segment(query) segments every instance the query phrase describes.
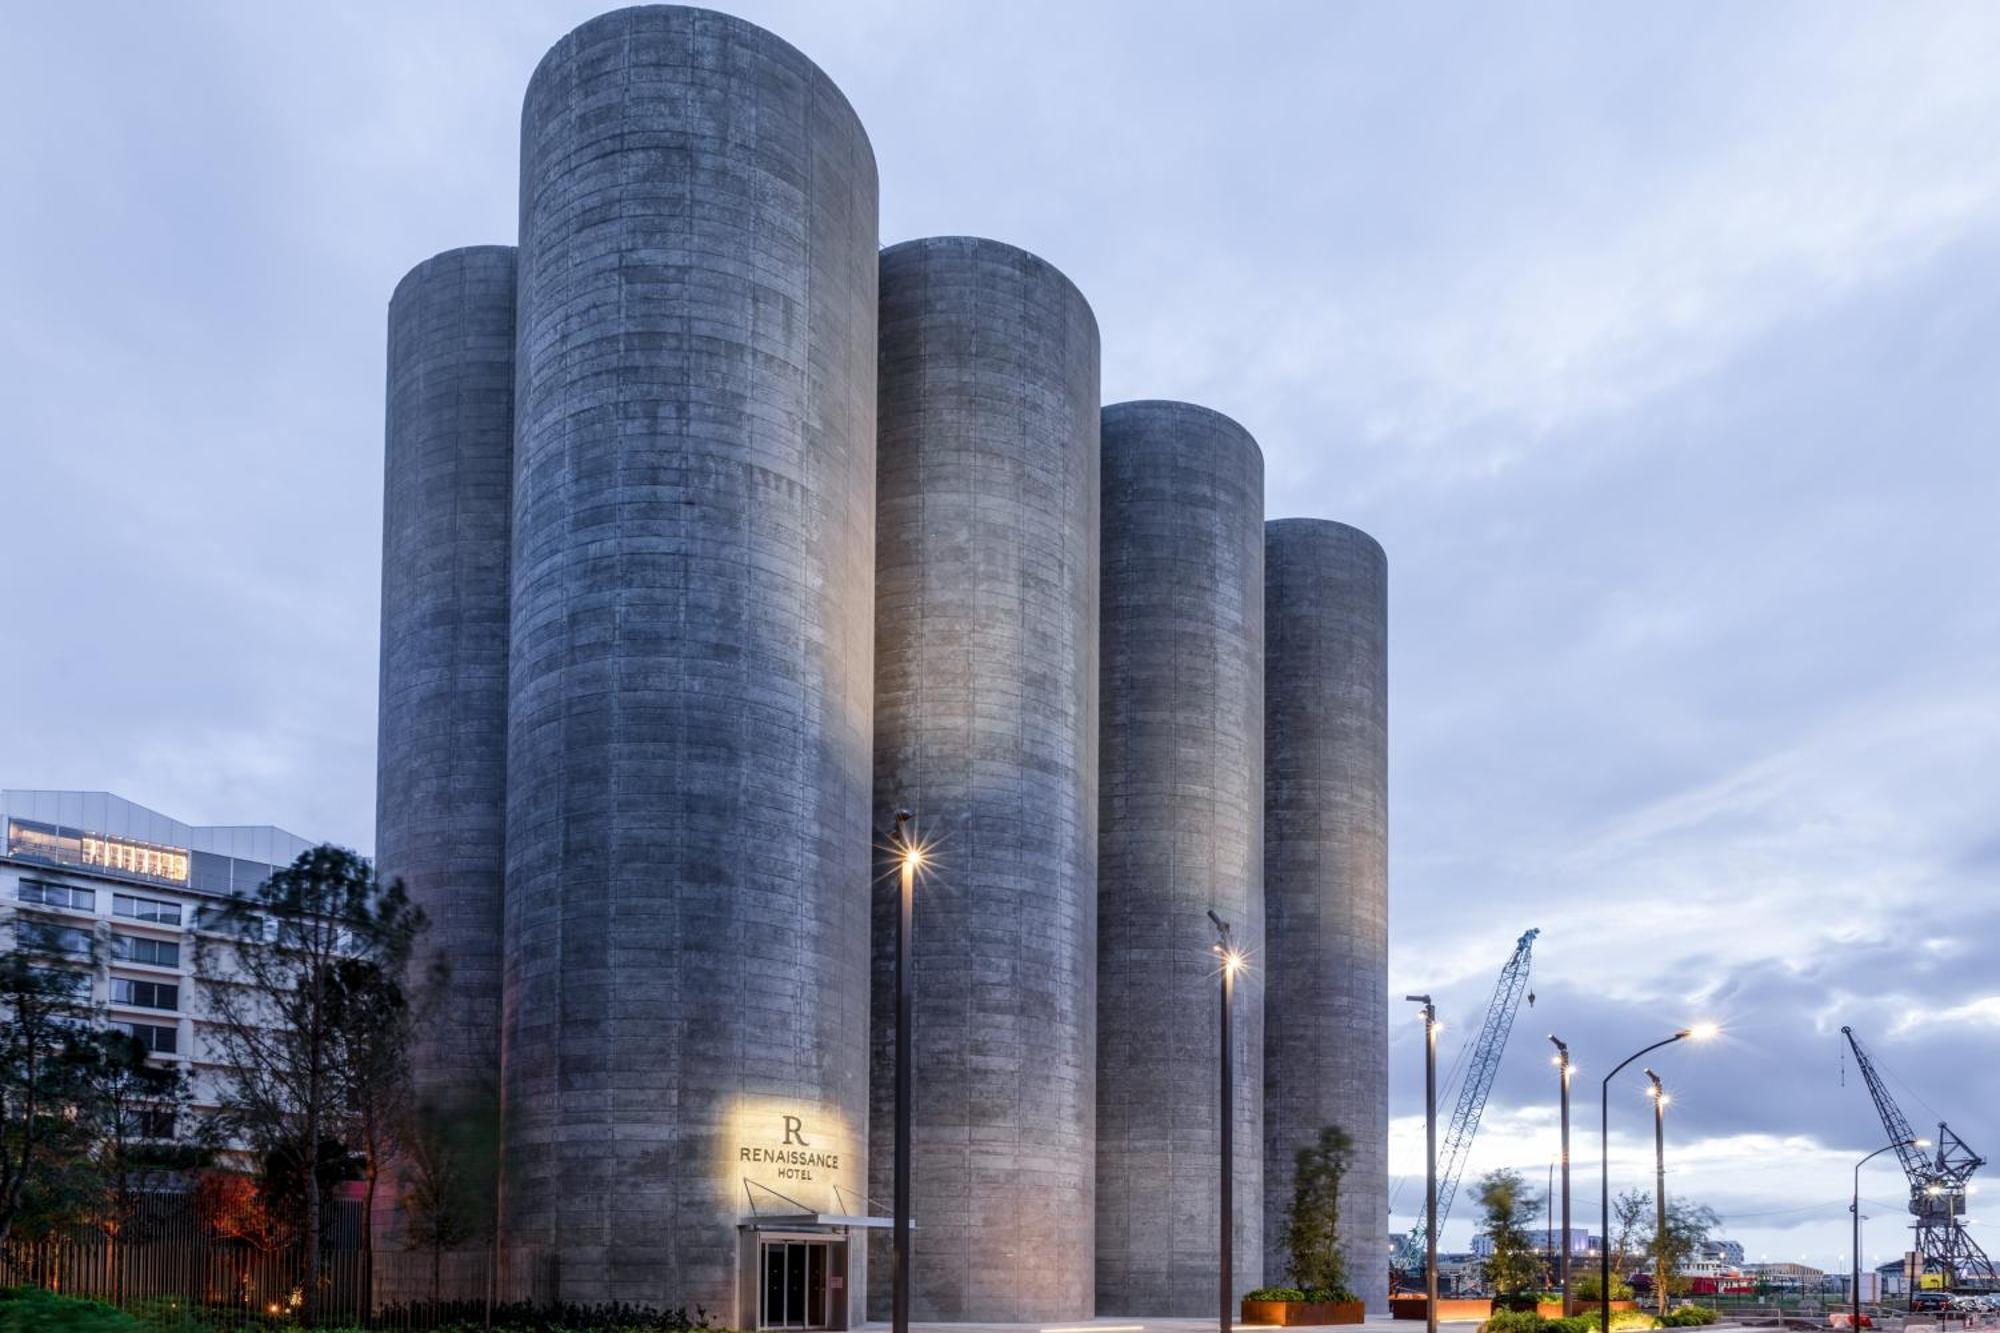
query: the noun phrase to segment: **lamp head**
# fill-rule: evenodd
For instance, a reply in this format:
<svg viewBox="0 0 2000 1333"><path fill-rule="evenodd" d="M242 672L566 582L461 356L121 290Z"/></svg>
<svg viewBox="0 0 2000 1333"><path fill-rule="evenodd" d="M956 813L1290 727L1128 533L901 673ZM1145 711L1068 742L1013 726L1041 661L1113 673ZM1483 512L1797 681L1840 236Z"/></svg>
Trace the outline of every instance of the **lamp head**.
<svg viewBox="0 0 2000 1333"><path fill-rule="evenodd" d="M1706 1041L1711 1040L1718 1036L1721 1030L1719 1024L1711 1021L1704 1021L1695 1024L1678 1035L1697 1041Z"/></svg>

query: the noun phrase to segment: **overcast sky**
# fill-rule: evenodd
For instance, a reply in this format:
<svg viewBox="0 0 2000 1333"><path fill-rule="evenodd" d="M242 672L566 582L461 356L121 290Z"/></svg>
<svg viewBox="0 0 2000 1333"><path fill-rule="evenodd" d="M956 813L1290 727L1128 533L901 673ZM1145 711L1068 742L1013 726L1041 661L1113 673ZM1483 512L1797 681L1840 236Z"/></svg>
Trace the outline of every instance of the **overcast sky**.
<svg viewBox="0 0 2000 1333"><path fill-rule="evenodd" d="M1513 1164L1540 1180L1554 1151L1547 1031L1564 1033L1580 1060L1577 1218L1595 1225L1595 1074L1690 1018L1723 1020L1726 1041L1671 1051L1671 1191L1715 1204L1752 1255L1844 1264L1849 1165L1883 1138L1837 1034L1851 1021L1902 1080L1906 1109L2000 1155L2000 826L2000 7L1967 5L980 4L801 1L736 5L817 59L855 102L882 174L882 239L978 232L1034 249L1077 280L1101 320L1105 398L1193 398L1242 420L1266 450L1270 514L1338 516L1382 539L1392 571L1393 986L1439 993L1455 1052L1518 933L1540 926L1534 983L1472 1169ZM438 249L514 239L519 95L543 50L602 3L129 3L15 7L0 51L0 432L11 631L0 664L0 784L108 789L193 822L277 823L306 836L372 846L384 305L402 272ZM1419 1042L1396 1002L1395 1168L1421 1171ZM1635 1067L1614 1092L1616 1184L1649 1179L1650 1126ZM1870 1257L1904 1248L1894 1168L1868 1176ZM1397 1197L1404 1227L1422 1182ZM1445 1237L1468 1240L1469 1204Z"/></svg>

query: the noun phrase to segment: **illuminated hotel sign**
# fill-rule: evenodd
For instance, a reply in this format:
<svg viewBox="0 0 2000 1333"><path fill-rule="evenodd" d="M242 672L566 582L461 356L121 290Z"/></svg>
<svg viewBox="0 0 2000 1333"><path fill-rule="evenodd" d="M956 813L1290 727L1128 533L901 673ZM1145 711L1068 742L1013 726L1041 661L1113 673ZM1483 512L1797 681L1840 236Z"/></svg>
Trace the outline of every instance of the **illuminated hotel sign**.
<svg viewBox="0 0 2000 1333"><path fill-rule="evenodd" d="M783 1143L774 1146L749 1145L739 1146L739 1162L747 1164L764 1164L779 1167L775 1174L777 1179L808 1181L815 1179L814 1170L839 1171L841 1154L817 1149L805 1137L802 1117L788 1114L782 1116Z"/></svg>
<svg viewBox="0 0 2000 1333"><path fill-rule="evenodd" d="M177 849L87 835L81 839L82 863L178 883L187 883L189 876L189 858L186 852Z"/></svg>

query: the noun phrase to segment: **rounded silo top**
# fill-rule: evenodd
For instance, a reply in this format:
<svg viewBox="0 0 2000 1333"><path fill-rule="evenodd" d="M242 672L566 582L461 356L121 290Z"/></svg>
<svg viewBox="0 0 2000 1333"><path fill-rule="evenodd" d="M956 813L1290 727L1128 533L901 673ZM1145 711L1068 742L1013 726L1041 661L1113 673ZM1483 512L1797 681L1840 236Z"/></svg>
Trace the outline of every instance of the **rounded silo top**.
<svg viewBox="0 0 2000 1333"><path fill-rule="evenodd" d="M1102 417L1107 440L1114 434L1141 444L1164 435L1183 437L1196 434L1220 449L1227 449L1240 455L1239 463L1255 467L1261 476L1264 455L1253 434L1227 414L1200 404L1178 400L1142 399L1122 401L1104 406Z"/></svg>
<svg viewBox="0 0 2000 1333"><path fill-rule="evenodd" d="M1000 240L970 235L940 235L907 240L884 247L881 252L882 273L886 276L938 264L960 264L991 265L997 270L1010 270L1045 281L1064 292L1072 313L1086 321L1092 344L1098 341L1097 317L1078 285L1051 262L1030 251Z"/></svg>
<svg viewBox="0 0 2000 1333"><path fill-rule="evenodd" d="M1295 517L1266 520L1266 547L1305 552L1316 550L1357 552L1370 551L1377 562L1386 565L1386 551L1377 539L1362 529L1336 520L1312 517Z"/></svg>
<svg viewBox="0 0 2000 1333"><path fill-rule="evenodd" d="M646 97L649 83L660 94L684 80L680 74L696 64L723 65L742 80L743 91L754 99L767 72L756 62L730 58L728 52L755 52L773 65L814 84L815 116L825 121L840 120L850 123L862 162L843 164L845 171L864 165L872 190L876 175L876 160L864 124L842 90L813 60L781 37L736 15L696 6L638 5L607 11L578 25L552 45L537 64L524 93L522 114L523 178L528 178L527 152L536 137L527 132L537 114L545 115L563 99L594 94L590 52L616 46L627 71L658 71L652 80L631 76L624 84L625 98ZM690 122L699 119L700 107L690 107Z"/></svg>

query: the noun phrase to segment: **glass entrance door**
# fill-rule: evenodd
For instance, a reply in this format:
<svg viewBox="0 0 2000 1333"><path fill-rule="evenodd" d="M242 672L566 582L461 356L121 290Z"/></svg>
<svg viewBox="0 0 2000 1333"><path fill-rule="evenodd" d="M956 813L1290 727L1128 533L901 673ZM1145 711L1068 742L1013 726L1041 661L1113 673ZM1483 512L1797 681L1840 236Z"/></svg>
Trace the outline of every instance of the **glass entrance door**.
<svg viewBox="0 0 2000 1333"><path fill-rule="evenodd" d="M801 1240L768 1240L761 1242L761 1307L758 1327L769 1329L824 1329L830 1327L828 1294L832 1255L832 1242Z"/></svg>

